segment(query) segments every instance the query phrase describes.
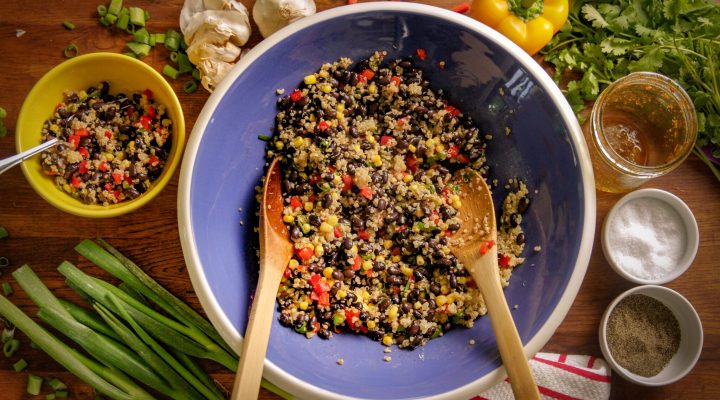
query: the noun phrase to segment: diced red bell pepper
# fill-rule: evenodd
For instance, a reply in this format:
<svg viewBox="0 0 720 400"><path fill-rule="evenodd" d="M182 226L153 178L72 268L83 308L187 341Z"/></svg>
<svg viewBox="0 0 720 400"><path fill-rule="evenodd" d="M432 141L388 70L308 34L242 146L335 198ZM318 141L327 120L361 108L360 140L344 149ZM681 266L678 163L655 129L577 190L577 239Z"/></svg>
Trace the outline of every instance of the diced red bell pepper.
<svg viewBox="0 0 720 400"><path fill-rule="evenodd" d="M122 193L122 191L118 189L119 190L114 190L113 193L114 197L118 200L120 200Z"/></svg>
<svg viewBox="0 0 720 400"><path fill-rule="evenodd" d="M107 172L108 168L108 165L106 161L101 161L99 165L98 164L98 169L102 172Z"/></svg>
<svg viewBox="0 0 720 400"><path fill-rule="evenodd" d="M295 89L289 96L292 101L295 102L299 101L303 96L301 91L299 89Z"/></svg>
<svg viewBox="0 0 720 400"><path fill-rule="evenodd" d="M395 86L399 86L401 83L401 78L397 76L393 76L392 78L391 76L391 83L395 85Z"/></svg>
<svg viewBox="0 0 720 400"><path fill-rule="evenodd" d="M291 276L292 272L290 268L288 267L287 266L283 274L283 275L285 278L289 278Z"/></svg>
<svg viewBox="0 0 720 400"><path fill-rule="evenodd" d="M86 147L81 147L76 151L84 158L89 158L89 153Z"/></svg>
<svg viewBox="0 0 720 400"><path fill-rule="evenodd" d="M507 255L504 254L500 256L498 262L499 266L503 268L508 268L511 257L508 255Z"/></svg>
<svg viewBox="0 0 720 400"><path fill-rule="evenodd" d="M108 191L111 191L113 187L113 185L109 183L107 183L104 185L104 189Z"/></svg>
<svg viewBox="0 0 720 400"><path fill-rule="evenodd" d="M330 126L326 121L322 120L318 123L318 129L321 131L326 131Z"/></svg>
<svg viewBox="0 0 720 400"><path fill-rule="evenodd" d="M343 183L343 187L342 191L347 191L351 190L353 181L352 176L348 175L343 175L342 178Z"/></svg>
<svg viewBox="0 0 720 400"><path fill-rule="evenodd" d="M294 208L296 209L302 207L303 204L297 196L292 196L290 199L290 205Z"/></svg>
<svg viewBox="0 0 720 400"><path fill-rule="evenodd" d="M78 172L82 174L84 174L88 172L88 162L87 160L83 160L79 165L78 168Z"/></svg>
<svg viewBox="0 0 720 400"><path fill-rule="evenodd" d="M115 184L119 184L122 183L123 178L123 174L117 172L112 174L113 179Z"/></svg>
<svg viewBox="0 0 720 400"><path fill-rule="evenodd" d="M372 70L368 69L364 69L358 76L358 81L364 83L366 83L373 78L375 74Z"/></svg>
<svg viewBox="0 0 720 400"><path fill-rule="evenodd" d="M104 136L109 139L111 139L113 135L111 131L107 130L104 132Z"/></svg>
<svg viewBox="0 0 720 400"><path fill-rule="evenodd" d="M319 274L313 273L315 274L312 274L309 280L309 281L314 288L318 283L320 281L321 277Z"/></svg>
<svg viewBox="0 0 720 400"><path fill-rule="evenodd" d="M68 137L68 143L72 146L70 147L74 149L77 148L79 146L80 138L80 136L73 134Z"/></svg>
<svg viewBox="0 0 720 400"><path fill-rule="evenodd" d="M335 226L333 230L334 236L336 238L340 238L343 236L342 231L339 226Z"/></svg>
<svg viewBox="0 0 720 400"><path fill-rule="evenodd" d="M149 106L146 111L146 115L152 119L154 119L156 116L156 110L153 106Z"/></svg>
<svg viewBox="0 0 720 400"><path fill-rule="evenodd" d="M328 171L329 173L333 173L337 170L336 169L335 167L331 165L332 166L328 166Z"/></svg>
<svg viewBox="0 0 720 400"><path fill-rule="evenodd" d="M446 105L445 110L453 116L457 116L460 112L458 109L450 105Z"/></svg>
<svg viewBox="0 0 720 400"><path fill-rule="evenodd" d="M151 118L145 115L142 115L140 118L140 122L142 126L145 130L149 130L152 121Z"/></svg>
<svg viewBox="0 0 720 400"><path fill-rule="evenodd" d="M316 184L321 180L321 176L316 174L310 177L309 182L311 185L315 185Z"/></svg>
<svg viewBox="0 0 720 400"><path fill-rule="evenodd" d="M147 99L153 99L154 95L154 94L150 89L146 89L141 93L147 97Z"/></svg>
<svg viewBox="0 0 720 400"><path fill-rule="evenodd" d="M448 156L450 159L454 159L458 157L460 152L460 148L456 144L452 144L448 150Z"/></svg>
<svg viewBox="0 0 720 400"><path fill-rule="evenodd" d="M82 128L78 129L74 132L75 134L76 135L80 137L87 137L90 135L89 131L85 128Z"/></svg>
<svg viewBox="0 0 720 400"><path fill-rule="evenodd" d="M151 166L156 167L159 163L160 161L158 157L154 155L151 155L148 160L148 164Z"/></svg>
<svg viewBox="0 0 720 400"><path fill-rule="evenodd" d="M469 157L467 155L463 154L459 154L457 158L458 162L459 162L463 164L468 164L470 161Z"/></svg>
<svg viewBox="0 0 720 400"><path fill-rule="evenodd" d="M485 255L491 248L495 246L495 242L491 240L489 240L480 244L480 253L481 255Z"/></svg>
<svg viewBox="0 0 720 400"><path fill-rule="evenodd" d="M426 50L423 48L418 48L416 51L416 53L419 59L421 60L425 60L426 58Z"/></svg>
<svg viewBox="0 0 720 400"><path fill-rule="evenodd" d="M388 143L392 138L391 136L383 135L380 139L380 144L383 145L387 145Z"/></svg>
<svg viewBox="0 0 720 400"><path fill-rule="evenodd" d="M359 311L355 309L345 309L344 311L346 319L346 322L350 328L355 329L357 329L361 323L360 319L359 318Z"/></svg>
<svg viewBox="0 0 720 400"><path fill-rule="evenodd" d="M369 200L371 200L372 199L374 194L372 188L368 186L367 186L360 188L360 193L361 195Z"/></svg>
<svg viewBox="0 0 720 400"><path fill-rule="evenodd" d="M453 11L462 14L464 14L470 10L470 4L467 2L462 2L450 8Z"/></svg>
<svg viewBox="0 0 720 400"><path fill-rule="evenodd" d="M397 124L400 128L401 127L408 123L409 117L410 116L406 116L399 119Z"/></svg>
<svg viewBox="0 0 720 400"><path fill-rule="evenodd" d="M357 254L354 258L352 267L351 267L353 271L355 271L359 269L361 265L362 260L360 256L358 255Z"/></svg>
<svg viewBox="0 0 720 400"><path fill-rule="evenodd" d="M417 168L417 160L415 157L411 156L407 156L406 159L406 165L408 169L410 169L413 174L416 172Z"/></svg>
<svg viewBox="0 0 720 400"><path fill-rule="evenodd" d="M402 225L397 228L398 233L399 232L405 232L403 231L407 230L407 226L406 225Z"/></svg>
<svg viewBox="0 0 720 400"><path fill-rule="evenodd" d="M75 187L75 188L79 188L80 187L82 183L81 179L77 176L72 176L71 179L71 185Z"/></svg>
<svg viewBox="0 0 720 400"><path fill-rule="evenodd" d="M299 249L295 249L296 254L302 261L306 261L311 259L314 255L314 251L312 247L306 247Z"/></svg>
<svg viewBox="0 0 720 400"><path fill-rule="evenodd" d="M365 240L369 240L369 235L367 231L363 230L359 230L357 233L358 237L361 239Z"/></svg>

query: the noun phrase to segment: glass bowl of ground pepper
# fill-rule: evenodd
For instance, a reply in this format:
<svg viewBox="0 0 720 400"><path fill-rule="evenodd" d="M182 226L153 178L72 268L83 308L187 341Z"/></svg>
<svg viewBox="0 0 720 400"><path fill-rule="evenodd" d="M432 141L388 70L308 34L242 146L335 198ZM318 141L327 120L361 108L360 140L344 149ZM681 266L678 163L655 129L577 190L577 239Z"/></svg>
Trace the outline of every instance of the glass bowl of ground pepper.
<svg viewBox="0 0 720 400"><path fill-rule="evenodd" d="M171 179L182 155L185 139L184 119L181 106L172 88L158 72L143 62L120 54L108 53L93 53L67 60L46 73L34 86L28 95L18 117L16 133L16 145L18 153L53 138L59 138L58 145L24 162L22 168L27 180L36 192L53 206L65 212L84 217L100 218L113 217L133 211L144 205L157 195Z"/></svg>
<svg viewBox="0 0 720 400"><path fill-rule="evenodd" d="M663 386L680 380L692 370L700 356L703 344L703 332L700 318L689 301L677 292L666 287L653 285L644 285L635 287L619 295L607 308L601 320L599 330L600 345L603 355L614 371L628 381L645 386Z"/></svg>

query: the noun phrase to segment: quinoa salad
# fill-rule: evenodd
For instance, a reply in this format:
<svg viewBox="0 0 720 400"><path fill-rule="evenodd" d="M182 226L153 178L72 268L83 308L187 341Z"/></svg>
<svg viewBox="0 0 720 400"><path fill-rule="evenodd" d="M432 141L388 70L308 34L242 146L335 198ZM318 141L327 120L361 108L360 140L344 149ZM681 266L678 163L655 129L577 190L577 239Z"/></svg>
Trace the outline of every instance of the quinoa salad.
<svg viewBox="0 0 720 400"><path fill-rule="evenodd" d="M60 139L59 144L41 153L41 164L44 172L53 178L57 187L71 196L86 204L108 205L134 199L145 193L162 173L172 145L172 121L167 114L165 106L156 102L152 91L146 90L141 92L110 94L110 85L107 81L83 90L65 92L63 101L57 105L52 116L43 124L42 133L43 142L56 137Z"/></svg>
<svg viewBox="0 0 720 400"><path fill-rule="evenodd" d="M457 214L463 200L451 176L459 168L471 168L487 179L490 169L485 163L485 150L491 135L481 132L472 119L447 101L442 90L433 90L412 58L385 61L386 53L380 51L355 64L347 58L322 65L318 71L305 77L299 88L279 98L275 130L267 145L267 158L280 157L283 176L284 219L294 245L294 254L284 274L277 296L280 323L309 338L316 335L326 340L341 332L361 333L389 347L416 348L456 327L472 327L475 320L487 311L477 285L449 249L461 224ZM528 190L522 181L512 179L498 224L498 251L502 286L508 285L513 268L521 264L525 238L521 225L522 215L529 206Z"/></svg>

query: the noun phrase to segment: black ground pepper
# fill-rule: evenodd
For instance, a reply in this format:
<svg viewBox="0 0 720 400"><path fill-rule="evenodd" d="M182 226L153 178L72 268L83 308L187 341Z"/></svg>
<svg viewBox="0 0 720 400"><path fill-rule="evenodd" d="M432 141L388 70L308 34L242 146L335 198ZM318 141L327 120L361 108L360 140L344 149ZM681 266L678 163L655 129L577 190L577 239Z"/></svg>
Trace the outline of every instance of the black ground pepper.
<svg viewBox="0 0 720 400"><path fill-rule="evenodd" d="M646 377L654 376L661 372L679 348L681 333L677 319L671 311L661 302L649 296L634 293L619 302L610 315L607 326L607 333L608 345L613 358L622 366L632 373Z"/></svg>

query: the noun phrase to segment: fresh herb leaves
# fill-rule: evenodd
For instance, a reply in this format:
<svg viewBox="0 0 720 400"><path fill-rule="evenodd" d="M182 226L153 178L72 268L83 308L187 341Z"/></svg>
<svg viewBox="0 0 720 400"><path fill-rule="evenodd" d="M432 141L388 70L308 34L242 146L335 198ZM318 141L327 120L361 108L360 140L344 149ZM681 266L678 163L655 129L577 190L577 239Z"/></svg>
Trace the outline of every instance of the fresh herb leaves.
<svg viewBox="0 0 720 400"><path fill-rule="evenodd" d="M661 73L678 81L693 99L698 117L699 131L694 153L706 162L720 181L720 173L701 150L708 147L720 159L720 6L712 0L607 0L600 2L596 0L578 0L572 2L568 21L541 53L546 61L556 67L555 81L566 83L564 91L567 99L579 117L587 101L595 100L601 91L611 82L634 71L649 71Z"/></svg>

